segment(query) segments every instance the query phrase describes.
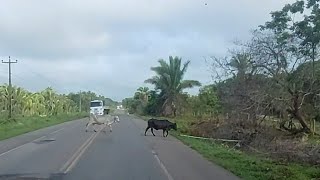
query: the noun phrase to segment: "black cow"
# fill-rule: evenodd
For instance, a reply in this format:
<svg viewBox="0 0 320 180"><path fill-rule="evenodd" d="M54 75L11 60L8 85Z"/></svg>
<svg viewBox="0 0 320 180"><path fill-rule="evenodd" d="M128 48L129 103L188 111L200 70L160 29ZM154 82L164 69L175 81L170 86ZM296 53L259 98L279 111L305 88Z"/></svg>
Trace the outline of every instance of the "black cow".
<svg viewBox="0 0 320 180"><path fill-rule="evenodd" d="M167 120L159 120L152 118L148 120L148 125L145 131L145 135L146 137L146 133L151 127L151 131L154 137L155 135L153 131L153 129L159 130L160 129L164 130L163 131L163 136L165 137L169 136L168 135L168 131L171 129L177 130L177 126L176 123L173 123ZM166 136L165 136L165 132L167 133Z"/></svg>

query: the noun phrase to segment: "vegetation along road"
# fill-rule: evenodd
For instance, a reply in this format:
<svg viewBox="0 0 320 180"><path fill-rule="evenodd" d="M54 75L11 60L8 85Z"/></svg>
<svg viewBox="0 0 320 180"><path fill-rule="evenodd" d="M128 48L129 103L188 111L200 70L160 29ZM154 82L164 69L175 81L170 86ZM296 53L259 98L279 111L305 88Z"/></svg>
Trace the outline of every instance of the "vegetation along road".
<svg viewBox="0 0 320 180"><path fill-rule="evenodd" d="M121 103L88 90L75 93L60 94L50 87L38 92L27 91L21 87L13 86L4 84L0 86L0 179L13 179L24 176L35 177L46 179L73 179L158 180L162 179L177 180L245 179L280 180L288 179L301 180L320 179L320 8L319 0L295 0L276 11L273 11L267 22L263 22L251 32L246 40L236 41L223 57L208 53L201 54L203 49L211 49L211 46L195 48L196 40L190 39L186 41L176 28L183 27L183 32L199 39L209 39L199 33L187 33L187 30L198 28L201 22L196 20L196 10L201 11L207 25L213 3L202 3L206 10L199 10L194 1L181 2L170 5L157 6L160 1L148 3L157 10L150 9L140 3L134 3L133 7L143 6L148 12L157 14L150 22L156 21L162 7L170 7L164 14L174 20L170 25L175 33L163 33L170 36L170 40L160 40L169 44L157 46L156 37L162 33L147 33L142 30L145 41L137 34L141 30L127 28L121 25L121 31L114 30L120 38L107 34L107 30L85 43L79 43L88 38L63 38L71 41L70 46L87 44L95 48L94 42L98 43L99 48L91 51L98 52L107 50L113 54L94 55L99 60L87 66L75 61L84 56L86 61L91 58L85 48L79 47L83 53L78 52L69 65L75 68L86 68L87 72L69 81L75 90L79 82L100 84L91 88L107 88L110 94L127 94ZM120 116L120 123L111 124L113 131L100 131L103 126L97 126L98 132L84 132L90 110L89 105L92 100L111 108L111 113ZM155 131L157 136L152 136L150 132L143 136L149 118L168 120L177 125L177 131L169 130L169 137L162 137L162 131ZM211 76L202 81L198 80L196 67L189 71L190 63L197 61L204 56ZM157 57L159 52L165 52L163 59L155 59L147 77L143 70L134 69L143 66L141 59L152 61L147 56ZM106 44L122 48L121 42L125 39L125 44L141 52L132 56L114 49L100 46ZM248 8L257 13L262 5L251 2L240 8L229 7L227 13L243 14L234 10ZM228 31L240 28L243 23L234 24L222 22L210 25L201 33L214 31L224 24L232 24ZM177 17L180 11L172 9L175 5L182 9L188 23L184 24ZM105 57L109 57L108 68L97 71ZM120 64L115 66L116 58L130 60L136 58L133 64L119 60ZM141 18L133 18L127 15L120 18L139 19L139 27L148 15ZM189 52L185 54L178 46L186 50L201 49L198 53ZM129 66L128 78L118 79ZM104 22L104 19L91 21L86 18L78 18L91 23ZM70 53L65 53L53 56L63 59ZM153 127L169 123L154 121ZM200 91L193 93L187 90L198 87ZM169 56L171 52L181 52L178 56ZM245 22L252 16L261 16L246 14ZM65 35L80 35L88 33L69 33ZM224 38L217 35L210 35L218 40ZM112 20L108 25L122 24ZM64 45L53 45L48 47L70 47ZM148 30L160 29L149 25ZM190 14L187 7L195 7ZM122 34L130 31L130 38ZM171 44L171 40L178 40L178 44ZM70 23L78 21L65 21L71 29ZM111 89L117 85L122 88L116 90ZM135 11L129 11L125 13L140 14ZM70 70L68 76L77 74ZM207 85L200 82L209 82L210 78L214 78ZM82 25L77 27L91 27L91 25ZM224 47L219 42L215 47ZM9 77L11 77L11 66L9 66ZM190 26L189 21L198 23ZM169 49L161 51L160 46ZM59 51L64 48L50 48ZM135 82L137 87L129 88ZM6 64L17 63L10 60ZM69 9L56 12L69 12ZM7 23L13 26L20 23ZM21 51L22 47L13 44ZM99 42L107 39L108 43ZM216 18L216 11L212 11ZM129 95L124 91L131 91Z"/></svg>

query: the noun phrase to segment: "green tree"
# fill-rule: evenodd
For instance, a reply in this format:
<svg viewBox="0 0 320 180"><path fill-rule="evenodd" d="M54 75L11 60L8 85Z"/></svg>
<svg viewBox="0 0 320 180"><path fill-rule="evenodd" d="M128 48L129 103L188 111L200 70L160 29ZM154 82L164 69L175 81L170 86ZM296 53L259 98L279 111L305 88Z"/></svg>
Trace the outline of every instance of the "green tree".
<svg viewBox="0 0 320 180"><path fill-rule="evenodd" d="M310 132L310 130L303 107L305 104L305 99L313 94L319 94L319 89L315 88L316 74L315 62L319 58L320 30L320 15L319 0L299 0L294 3L285 5L280 11L272 12L272 19L263 26L261 26L263 34L256 36L251 48L255 54L256 65L261 70L272 76L276 83L280 85L287 93L286 98L290 99L285 103L289 104L287 110L293 118L298 120L303 127L302 131ZM311 61L312 67L309 71L312 72L304 81L288 81L292 73L303 64ZM293 17L303 15L303 18L297 20ZM304 85L308 84L308 88L303 88L302 84Z"/></svg>
<svg viewBox="0 0 320 180"><path fill-rule="evenodd" d="M195 116L201 116L203 111L202 106L203 105L200 100L199 96L189 95L188 99L187 100L189 105L190 111L191 113L192 111L192 115Z"/></svg>
<svg viewBox="0 0 320 180"><path fill-rule="evenodd" d="M137 99L140 99L143 103L147 103L150 97L150 92L148 87L139 87L136 92L134 96L136 100Z"/></svg>
<svg viewBox="0 0 320 180"><path fill-rule="evenodd" d="M151 115L156 116L154 115L159 115L161 112L162 107L164 100L165 99L161 98L161 94L160 94L156 91L152 91L148 92L150 93L149 99L147 104L145 108L145 114Z"/></svg>
<svg viewBox="0 0 320 180"><path fill-rule="evenodd" d="M176 113L177 104L184 100L182 93L184 89L191 88L197 86L201 86L200 82L195 80L183 80L185 74L190 63L190 61L185 62L187 63L182 64L181 59L182 58L169 56L169 60L168 64L165 60L161 59L158 61L161 66L153 67L150 69L155 72L157 75L149 79L145 80L145 83L149 83L155 85L156 90L160 90L162 95L165 100L162 107L164 115L169 115L173 114L175 117Z"/></svg>
<svg viewBox="0 0 320 180"><path fill-rule="evenodd" d="M59 94L57 93L50 87L40 92L33 93L26 90L20 87L13 86L12 89L12 104L13 116L22 116L45 115L53 115L74 113L79 111L79 102L80 94L70 93L69 95ZM8 85L0 85L0 116L4 117L8 114L9 106ZM94 93L90 92L83 92L81 96L82 98L83 104L85 111L89 111L89 106L91 99L97 99L108 100L114 103L117 103L110 99L103 96L98 96Z"/></svg>
<svg viewBox="0 0 320 180"><path fill-rule="evenodd" d="M207 113L209 113L211 115L217 114L220 110L218 109L220 109L218 97L216 92L215 87L214 85L208 85L203 87L202 87L199 92L199 98L201 105L199 106L202 106L204 111Z"/></svg>

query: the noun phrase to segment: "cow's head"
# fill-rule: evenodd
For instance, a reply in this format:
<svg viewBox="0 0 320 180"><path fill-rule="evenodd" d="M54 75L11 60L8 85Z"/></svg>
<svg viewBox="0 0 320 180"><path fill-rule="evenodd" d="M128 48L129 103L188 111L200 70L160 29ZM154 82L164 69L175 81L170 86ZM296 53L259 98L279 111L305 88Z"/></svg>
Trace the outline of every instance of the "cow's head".
<svg viewBox="0 0 320 180"><path fill-rule="evenodd" d="M113 120L114 118L114 122L118 122L119 124L120 120L118 116L114 116Z"/></svg>
<svg viewBox="0 0 320 180"><path fill-rule="evenodd" d="M172 123L170 128L174 129L176 132L177 128L177 124L176 123Z"/></svg>

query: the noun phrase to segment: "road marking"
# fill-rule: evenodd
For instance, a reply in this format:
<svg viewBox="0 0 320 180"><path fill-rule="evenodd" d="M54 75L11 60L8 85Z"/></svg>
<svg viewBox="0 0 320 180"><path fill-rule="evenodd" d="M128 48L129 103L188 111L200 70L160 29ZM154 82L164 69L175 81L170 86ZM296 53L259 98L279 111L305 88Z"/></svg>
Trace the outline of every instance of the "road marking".
<svg viewBox="0 0 320 180"><path fill-rule="evenodd" d="M9 153L18 149L19 149L28 144L39 140L43 138L47 137L47 135L43 135L45 136L42 136L38 138L23 144L16 147L0 154L0 157ZM60 128L62 129L59 129L53 132L49 133L49 135L52 135L57 133L64 129L65 128Z"/></svg>
<svg viewBox="0 0 320 180"><path fill-rule="evenodd" d="M95 133L90 136L77 150L71 157L63 166L59 171L65 174L69 172L76 164L79 160L86 150L92 143L97 136L101 131L103 128L102 129Z"/></svg>
<svg viewBox="0 0 320 180"><path fill-rule="evenodd" d="M84 153L93 142L96 137L97 137L98 133L98 131L95 135L82 150L79 154L73 161L70 165L66 170L64 173L66 173L70 171L77 163Z"/></svg>
<svg viewBox="0 0 320 180"><path fill-rule="evenodd" d="M0 157L9 153L18 149L19 149L24 146L30 143L41 139L47 136L42 136L38 138L26 143L16 147L7 151L0 154Z"/></svg>
<svg viewBox="0 0 320 180"><path fill-rule="evenodd" d="M64 172L76 157L77 153L78 155L81 150L90 140L91 139L93 138L95 134L92 134L77 150L71 157L63 166L60 170L60 172Z"/></svg>
<svg viewBox="0 0 320 180"><path fill-rule="evenodd" d="M154 150L152 150L152 153L160 166L164 172L168 179L169 180L175 180L173 178L168 171L164 165L161 161L158 156Z"/></svg>

